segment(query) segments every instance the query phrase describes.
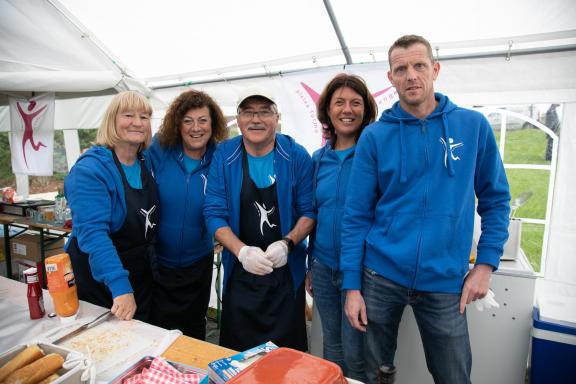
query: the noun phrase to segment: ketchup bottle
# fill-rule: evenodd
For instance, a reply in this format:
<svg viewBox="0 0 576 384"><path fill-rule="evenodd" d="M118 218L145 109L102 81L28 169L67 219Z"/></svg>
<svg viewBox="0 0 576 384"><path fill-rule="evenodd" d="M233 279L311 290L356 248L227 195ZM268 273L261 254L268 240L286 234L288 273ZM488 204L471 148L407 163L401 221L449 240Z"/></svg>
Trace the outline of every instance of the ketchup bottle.
<svg viewBox="0 0 576 384"><path fill-rule="evenodd" d="M27 292L27 296L30 315L30 319L39 319L43 317L45 313L43 298L43 294L41 286L39 281L38 276L37 268L29 268L24 271L25 280L28 287Z"/></svg>

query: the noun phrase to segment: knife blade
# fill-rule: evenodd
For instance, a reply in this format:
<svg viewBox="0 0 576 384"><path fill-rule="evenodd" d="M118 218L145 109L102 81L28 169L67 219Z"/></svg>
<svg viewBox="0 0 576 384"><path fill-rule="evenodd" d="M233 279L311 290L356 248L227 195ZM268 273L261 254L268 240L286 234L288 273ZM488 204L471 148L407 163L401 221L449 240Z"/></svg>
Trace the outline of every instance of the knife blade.
<svg viewBox="0 0 576 384"><path fill-rule="evenodd" d="M53 341L52 340L52 344L58 344L69 339L74 337L86 330L91 328L105 321L111 314L110 310L103 313L91 321L79 327L72 331Z"/></svg>

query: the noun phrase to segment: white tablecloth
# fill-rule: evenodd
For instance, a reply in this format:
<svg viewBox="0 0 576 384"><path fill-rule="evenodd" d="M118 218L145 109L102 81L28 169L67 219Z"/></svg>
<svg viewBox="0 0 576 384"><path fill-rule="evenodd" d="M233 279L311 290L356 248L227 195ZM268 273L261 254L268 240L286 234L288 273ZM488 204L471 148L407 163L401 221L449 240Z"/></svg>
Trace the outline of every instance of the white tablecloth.
<svg viewBox="0 0 576 384"><path fill-rule="evenodd" d="M144 356L156 356L162 354L179 335L183 334L179 331L170 331L138 321L120 321L114 318L107 321L63 343L62 346L82 352L86 355L95 363L98 381L109 381ZM81 301L76 321L63 325L58 317L50 318L46 315L54 311L52 301L48 291L44 290L44 301L46 314L42 319L30 320L27 299L27 285L7 278L0 277L0 354L16 345L27 344L40 341L49 342L91 320L108 309Z"/></svg>

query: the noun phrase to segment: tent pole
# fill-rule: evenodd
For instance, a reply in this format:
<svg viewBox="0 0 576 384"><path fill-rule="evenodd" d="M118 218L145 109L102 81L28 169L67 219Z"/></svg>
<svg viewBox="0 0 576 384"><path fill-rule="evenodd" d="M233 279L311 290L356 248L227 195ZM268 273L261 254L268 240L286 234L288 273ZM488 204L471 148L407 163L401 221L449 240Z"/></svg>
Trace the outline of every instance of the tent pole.
<svg viewBox="0 0 576 384"><path fill-rule="evenodd" d="M149 84L148 87L153 90L175 88L187 86L199 86L209 84L220 83L254 79L266 78L314 70L316 68L303 68L284 71L269 71L266 73L261 73L249 75L233 76L228 76L225 80L221 78L217 78L206 80L202 80L196 81L190 80L160 85ZM462 54L448 55L439 57L443 62L455 60L472 59L495 58L500 57L505 58L507 51L499 50L494 52L467 54ZM545 48L535 48L523 50L518 50L514 52L514 57L529 55L576 51L576 43L564 46ZM336 65L323 66L322 69L329 69L338 67L342 68L342 64ZM378 61L370 64L379 63L387 65L387 61ZM360 63L352 65L365 65L365 63Z"/></svg>
<svg viewBox="0 0 576 384"><path fill-rule="evenodd" d="M18 195L23 197L24 199L28 199L29 195L29 179L28 175L22 174L15 174L16 184L16 191Z"/></svg>
<svg viewBox="0 0 576 384"><path fill-rule="evenodd" d="M353 63L350 53L349 49L345 42L337 20L332 8L331 4L329 0L323 0L325 7L338 39L344 56L346 60L347 66Z"/></svg>

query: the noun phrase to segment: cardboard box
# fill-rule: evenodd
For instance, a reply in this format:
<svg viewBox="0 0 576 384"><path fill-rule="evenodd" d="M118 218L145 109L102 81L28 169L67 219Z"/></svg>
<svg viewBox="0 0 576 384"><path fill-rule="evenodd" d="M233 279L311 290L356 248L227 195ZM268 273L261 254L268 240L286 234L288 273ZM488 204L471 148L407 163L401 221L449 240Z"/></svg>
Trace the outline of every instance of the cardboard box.
<svg viewBox="0 0 576 384"><path fill-rule="evenodd" d="M268 342L229 357L216 360L208 364L208 371L210 380L216 384L223 384L230 380L233 377L239 374L239 372L254 362L267 353L278 348L275 344L270 341Z"/></svg>
<svg viewBox="0 0 576 384"><path fill-rule="evenodd" d="M42 268L40 246L40 235L34 234L24 233L10 240L13 277L14 276L20 281L24 282L23 271L31 267L36 267L40 272ZM45 236L45 257L56 255L64 252L64 240L63 238L50 242L53 238Z"/></svg>
<svg viewBox="0 0 576 384"><path fill-rule="evenodd" d="M40 244L40 235L25 233L10 240L12 258L20 258L38 262L41 261ZM63 238L50 242L56 238L44 236L45 246L45 255L46 257L58 254L63 252L64 242Z"/></svg>

